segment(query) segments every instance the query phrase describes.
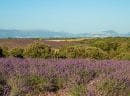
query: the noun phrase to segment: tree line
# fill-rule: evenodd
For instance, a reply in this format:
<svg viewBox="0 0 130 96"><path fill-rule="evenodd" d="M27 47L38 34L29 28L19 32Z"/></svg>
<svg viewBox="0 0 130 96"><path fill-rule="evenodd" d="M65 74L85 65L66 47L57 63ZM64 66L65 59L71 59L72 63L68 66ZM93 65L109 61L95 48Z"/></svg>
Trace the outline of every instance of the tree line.
<svg viewBox="0 0 130 96"><path fill-rule="evenodd" d="M28 45L27 47L23 48L14 48L10 50L8 48L4 47L0 47L0 57L8 57L13 56L11 57L26 58L42 58L46 59L51 58L75 58L92 59L115 59L126 60L130 60L130 43L126 41L130 41L128 40L121 40L125 42L120 42L116 39L106 38L108 39L104 38L106 39L97 39L90 43L91 44L83 45L76 45L70 46L72 45L61 47L56 49L51 47L50 46L45 44L42 42L38 42L38 41ZM84 42L85 44L85 41Z"/></svg>

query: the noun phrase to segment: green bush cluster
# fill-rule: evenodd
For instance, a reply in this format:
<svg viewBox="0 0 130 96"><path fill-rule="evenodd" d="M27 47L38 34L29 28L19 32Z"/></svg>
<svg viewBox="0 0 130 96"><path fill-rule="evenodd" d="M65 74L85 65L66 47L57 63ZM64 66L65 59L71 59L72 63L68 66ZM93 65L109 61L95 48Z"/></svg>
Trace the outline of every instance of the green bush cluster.
<svg viewBox="0 0 130 96"><path fill-rule="evenodd" d="M115 41L110 42L112 41L98 41L94 43L95 46L103 50L108 52L112 50L117 50L117 49L120 45L120 43Z"/></svg>
<svg viewBox="0 0 130 96"><path fill-rule="evenodd" d="M16 57L23 58L23 55L24 49L20 48L16 48L12 49L10 53L12 55L10 56Z"/></svg>
<svg viewBox="0 0 130 96"><path fill-rule="evenodd" d="M118 55L114 58L116 59L121 60L130 60L130 53L122 53Z"/></svg>
<svg viewBox="0 0 130 96"><path fill-rule="evenodd" d="M127 61L129 58L127 59L126 55L124 55L121 54L128 53L130 53L130 40L129 42L130 38L102 38L104 39L99 38L101 39L96 39L92 44L91 42L91 46L95 46L95 47L99 48L108 53L109 59L117 59L124 60L125 57ZM123 56L119 56L121 55L122 55Z"/></svg>
<svg viewBox="0 0 130 96"><path fill-rule="evenodd" d="M10 50L7 49L9 48L4 48L0 47L0 57L6 57L11 56L21 58L27 57L32 58L52 58L53 57L53 53L54 53L52 49L52 48L47 45L43 43L37 42L31 44L30 45L23 49L21 48L14 48Z"/></svg>
<svg viewBox="0 0 130 96"><path fill-rule="evenodd" d="M10 50L6 47L0 47L0 57L8 57L10 56L22 58L46 58L44 59L51 58L78 58L101 59L112 59L125 60L129 60L130 56L129 57L130 51L130 38L95 38L93 39L88 39L81 41L80 41L78 45L69 45L58 48L53 48L45 44L40 41L38 41L28 45L28 46L23 49L21 48L15 48Z"/></svg>
<svg viewBox="0 0 130 96"><path fill-rule="evenodd" d="M62 48L60 49L58 54L59 56L59 58L83 58L98 59L107 59L108 56L106 52L105 52L99 48L93 47L79 46L70 46L68 47Z"/></svg>
<svg viewBox="0 0 130 96"><path fill-rule="evenodd" d="M36 42L32 44L31 44L26 48L25 49L24 53L25 57L38 58L50 58L52 55L52 51L51 47L48 47L50 46L43 44L45 43Z"/></svg>

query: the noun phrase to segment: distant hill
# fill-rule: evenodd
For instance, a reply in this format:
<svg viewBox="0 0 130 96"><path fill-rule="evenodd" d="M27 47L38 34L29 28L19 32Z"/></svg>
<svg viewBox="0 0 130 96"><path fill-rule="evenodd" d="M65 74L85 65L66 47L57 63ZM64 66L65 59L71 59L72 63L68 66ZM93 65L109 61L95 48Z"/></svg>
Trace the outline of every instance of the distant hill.
<svg viewBox="0 0 130 96"><path fill-rule="evenodd" d="M113 30L107 30L109 31L104 31L96 34L99 38L100 36L103 37L117 37L121 35L117 32Z"/></svg>
<svg viewBox="0 0 130 96"><path fill-rule="evenodd" d="M80 37L119 37L117 36L124 37L128 37L130 36L130 32L125 34L120 34L117 32L113 30L104 31L100 32L90 33L84 33L76 34L61 32L56 32L45 30L12 30L0 29L0 38L65 38L69 37L67 38Z"/></svg>
<svg viewBox="0 0 130 96"><path fill-rule="evenodd" d="M130 37L130 32L127 33L122 35L124 35L124 37Z"/></svg>
<svg viewBox="0 0 130 96"><path fill-rule="evenodd" d="M8 30L0 29L0 38L40 38L41 37L45 38L58 37L56 38L61 37L70 37L74 35L63 32L54 32L46 30L27 30L29 31L25 30Z"/></svg>

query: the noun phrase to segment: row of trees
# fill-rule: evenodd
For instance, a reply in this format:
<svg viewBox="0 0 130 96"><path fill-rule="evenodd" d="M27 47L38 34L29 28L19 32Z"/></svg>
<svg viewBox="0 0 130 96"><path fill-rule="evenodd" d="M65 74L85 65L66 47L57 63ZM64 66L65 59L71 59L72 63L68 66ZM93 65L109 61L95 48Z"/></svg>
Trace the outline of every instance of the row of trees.
<svg viewBox="0 0 130 96"><path fill-rule="evenodd" d="M29 45L25 48L24 49L20 48L15 48L11 50L8 50L8 48L4 48L0 47L0 57L6 57L10 56L22 58L46 58L44 59L49 58L82 58L99 59L123 59L130 60L130 52L129 54L130 48L130 44L128 43L111 42L105 41L97 41L93 43L92 42L91 46L81 46L77 45L71 46L62 47L57 49L52 48L49 46L45 44L40 42L36 42Z"/></svg>

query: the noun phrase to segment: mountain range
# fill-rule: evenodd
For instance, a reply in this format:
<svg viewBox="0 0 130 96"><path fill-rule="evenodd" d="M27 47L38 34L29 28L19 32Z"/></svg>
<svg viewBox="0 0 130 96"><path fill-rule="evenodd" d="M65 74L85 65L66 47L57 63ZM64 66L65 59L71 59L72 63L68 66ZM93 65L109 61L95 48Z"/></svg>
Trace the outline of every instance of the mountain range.
<svg viewBox="0 0 130 96"><path fill-rule="evenodd" d="M16 30L4 29L0 29L0 38L70 38L85 37L130 37L130 32L122 34L117 32L113 30L109 30L100 32L90 33L84 33L76 34L72 33L60 32L55 32L47 30Z"/></svg>

